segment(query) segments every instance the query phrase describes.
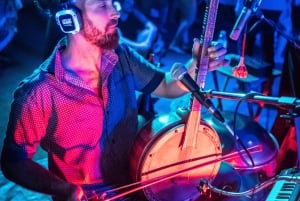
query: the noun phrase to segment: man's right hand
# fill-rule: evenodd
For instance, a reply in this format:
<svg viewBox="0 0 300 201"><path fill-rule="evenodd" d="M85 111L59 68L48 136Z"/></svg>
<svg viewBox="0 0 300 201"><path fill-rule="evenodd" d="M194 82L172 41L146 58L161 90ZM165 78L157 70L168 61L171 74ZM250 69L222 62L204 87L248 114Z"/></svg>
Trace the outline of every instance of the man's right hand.
<svg viewBox="0 0 300 201"><path fill-rule="evenodd" d="M64 200L69 201L82 201L84 197L84 193L83 189L79 186L73 185L71 185L71 189L69 194L68 194L69 196Z"/></svg>

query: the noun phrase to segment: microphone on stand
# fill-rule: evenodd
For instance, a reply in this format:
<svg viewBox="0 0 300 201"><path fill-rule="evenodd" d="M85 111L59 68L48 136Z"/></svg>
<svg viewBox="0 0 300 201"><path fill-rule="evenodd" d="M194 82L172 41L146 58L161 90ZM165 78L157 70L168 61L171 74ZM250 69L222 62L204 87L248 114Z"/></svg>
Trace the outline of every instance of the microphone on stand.
<svg viewBox="0 0 300 201"><path fill-rule="evenodd" d="M231 39L236 40L238 39L243 29L245 29L246 25L248 21L252 15L252 11L254 14L261 3L262 0L247 0L244 6L240 15L235 24L230 36ZM232 71L232 75L235 77L240 78L247 78L248 74L247 66L244 64L245 57L246 39L247 35L246 31L244 31L242 41L242 48L241 53L240 60L237 66L233 67Z"/></svg>
<svg viewBox="0 0 300 201"><path fill-rule="evenodd" d="M234 132L225 120L223 116L220 112L220 111L216 109L212 102L208 97L207 92L203 91L201 91L199 86L198 85L191 77L188 73L186 67L182 64L176 63L178 64L173 65L172 69L171 70L172 79L181 81L184 85L200 103L218 120L222 123L232 136L242 145L243 145L238 136L234 134Z"/></svg>
<svg viewBox="0 0 300 201"><path fill-rule="evenodd" d="M230 37L231 39L236 41L239 37L245 26L248 22L253 13L255 13L257 9L260 5L262 1L263 0L246 0L246 3L245 1L244 6L233 28L231 34L230 32Z"/></svg>
<svg viewBox="0 0 300 201"><path fill-rule="evenodd" d="M191 77L188 73L184 65L178 63L174 65L171 70L171 74L173 79L181 81L184 85L200 103L217 119L223 123L225 122L225 120L221 113L216 109L211 100L206 97L205 94L206 93L201 93L200 88L198 85Z"/></svg>
<svg viewBox="0 0 300 201"><path fill-rule="evenodd" d="M247 150L245 146L241 140L240 139L238 135L235 135L234 131L232 129L229 125L225 120L221 113L216 109L211 101L208 97L208 95L206 91L201 91L199 86L198 85L191 77L188 73L187 70L183 64L178 63L172 66L171 73L173 79L181 81L184 85L200 103L218 120L222 123L228 131L234 138L245 150L247 152ZM247 153L253 165L254 163L249 153Z"/></svg>

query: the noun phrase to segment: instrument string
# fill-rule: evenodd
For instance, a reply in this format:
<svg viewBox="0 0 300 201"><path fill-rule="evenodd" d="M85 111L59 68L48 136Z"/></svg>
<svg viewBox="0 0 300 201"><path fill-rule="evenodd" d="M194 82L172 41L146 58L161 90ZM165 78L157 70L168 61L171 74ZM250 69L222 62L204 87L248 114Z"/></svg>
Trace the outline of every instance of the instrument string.
<svg viewBox="0 0 300 201"><path fill-rule="evenodd" d="M215 163L236 158L237 157L241 155L239 154L246 154L246 150L242 150L234 152L233 152L223 156L220 155L222 154L217 154L213 157L217 157L217 158L204 162L198 164L187 168L182 169L178 171L164 175L156 177L142 181L135 182L127 185L111 189L106 191L99 195L99 194L94 195L87 200L87 201L97 199L99 199L103 201L111 201L122 197L128 195L137 191L153 185L159 183L176 177L184 173ZM252 153L257 153L262 152L262 147L261 145L257 145L247 149L248 152L254 154ZM132 187L134 187L133 188L123 192L116 194L109 198L105 198L106 195L128 189L128 188ZM208 157L212 157L214 156L210 156Z"/></svg>

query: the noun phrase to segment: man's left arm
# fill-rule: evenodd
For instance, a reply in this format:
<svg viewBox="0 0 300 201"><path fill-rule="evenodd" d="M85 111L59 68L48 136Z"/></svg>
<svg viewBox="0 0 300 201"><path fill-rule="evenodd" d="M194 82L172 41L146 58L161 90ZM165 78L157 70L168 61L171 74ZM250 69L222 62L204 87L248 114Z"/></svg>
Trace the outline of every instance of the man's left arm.
<svg viewBox="0 0 300 201"><path fill-rule="evenodd" d="M161 82L158 87L154 90L153 94L159 96L169 98L175 98L183 95L187 93L188 89L185 88L181 82L173 79L170 72L165 73L165 77ZM227 49L225 48L220 44L214 44L207 49L209 57L209 62L208 71L212 71L215 70L221 66L225 66L229 63L225 58L225 54L227 53ZM198 64L201 52L200 53L201 47L201 45L199 40L194 38L194 42L192 52L192 59L189 60L186 64L187 70L191 77L194 78L195 76L195 70ZM178 63L173 64L178 66Z"/></svg>

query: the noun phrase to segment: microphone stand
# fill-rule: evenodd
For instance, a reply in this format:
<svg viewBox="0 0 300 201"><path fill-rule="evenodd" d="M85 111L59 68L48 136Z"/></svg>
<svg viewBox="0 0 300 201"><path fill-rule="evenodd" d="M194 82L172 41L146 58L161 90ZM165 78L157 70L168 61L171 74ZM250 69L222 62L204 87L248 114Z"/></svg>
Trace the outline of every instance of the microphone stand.
<svg viewBox="0 0 300 201"><path fill-rule="evenodd" d="M300 158L300 100L299 98L286 96L276 97L271 96L259 95L247 96L247 94L239 93L224 92L212 90L208 90L204 91L200 91L200 93L202 93L204 97L208 99L213 98L219 98L235 100L240 100L242 99L248 102L259 103L263 103L267 105L271 105L291 111L289 114L290 117L293 118L295 127L297 144L297 166L300 170L300 164L299 166Z"/></svg>
<svg viewBox="0 0 300 201"><path fill-rule="evenodd" d="M200 91L200 93L204 95L204 97L208 99L213 98L223 98L227 99L236 100L244 99L249 102L256 103L262 103L279 107L283 107L285 109L299 109L300 111L300 99L293 97L285 96L277 97L262 95L254 95L250 97L247 96L247 94L241 93L236 93L219 91L211 90L208 90L204 91Z"/></svg>
<svg viewBox="0 0 300 201"><path fill-rule="evenodd" d="M267 18L265 18L265 17L261 10L257 10L256 15L259 19L264 21L270 26L271 26L272 29L277 32L283 37L291 44L297 49L300 50L300 45L296 42L295 38L289 35L284 32L277 26L275 22ZM255 25L250 29L249 33L250 31L251 33L251 30Z"/></svg>
<svg viewBox="0 0 300 201"><path fill-rule="evenodd" d="M211 90L199 91L205 99L218 98L228 99L233 100L244 100L249 102L258 103L262 103L267 105L271 105L285 109L289 111L288 115L294 120L296 136L297 144L297 149L300 150L300 99L296 97L290 97L286 96L276 97L263 95L251 94L236 93L226 92ZM299 164L300 160L299 150L297 156L298 163L296 167L289 171L284 171L289 175L277 175L247 191L235 193L236 192L228 192L222 189L219 189L210 184L206 181L202 181L200 188L206 188L206 186L214 192L218 193L222 195L238 197L239 196L245 196L252 195L257 192L271 185L280 180L293 181L297 182L297 184L300 184L300 179L296 176L295 178L296 173L300 172L300 168Z"/></svg>
<svg viewBox="0 0 300 201"><path fill-rule="evenodd" d="M294 122L297 144L297 166L300 170L300 113L300 103L299 99L298 99L294 97L282 97L276 98L278 97L262 96L255 96L252 98L247 98L247 101L252 102L264 102L264 103L273 105L287 109L292 109L293 113L288 115L292 118L293 118ZM273 30L277 32L289 42L295 49L300 50L300 44L296 42L296 41L295 37L291 36L284 32L277 26L275 22L269 19L265 18L265 17L261 10L257 10L256 15L261 21L265 21ZM242 98L243 95L223 94L217 93L219 92L213 92L215 93L210 96L219 97L223 96L221 97L233 98L233 99L238 97ZM257 23L250 28L249 33L255 27Z"/></svg>

